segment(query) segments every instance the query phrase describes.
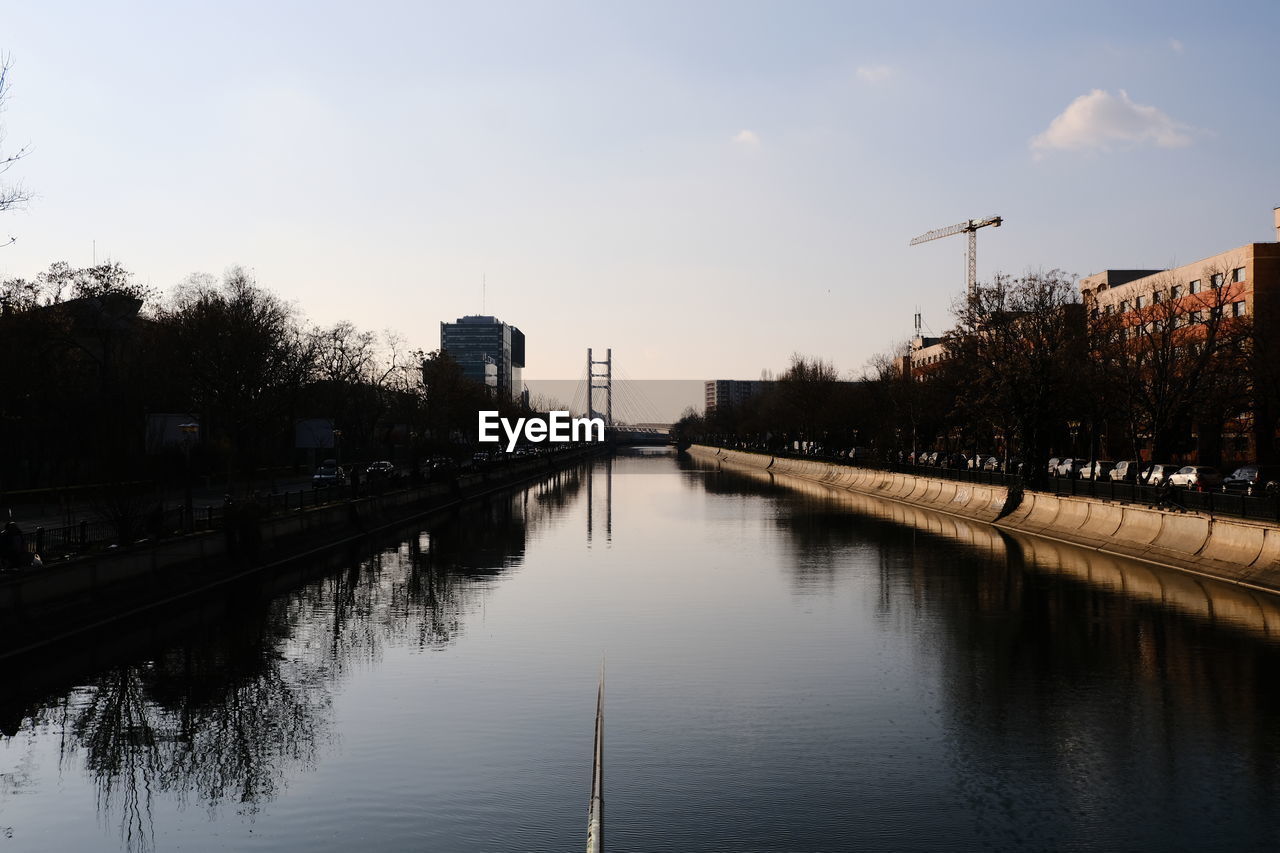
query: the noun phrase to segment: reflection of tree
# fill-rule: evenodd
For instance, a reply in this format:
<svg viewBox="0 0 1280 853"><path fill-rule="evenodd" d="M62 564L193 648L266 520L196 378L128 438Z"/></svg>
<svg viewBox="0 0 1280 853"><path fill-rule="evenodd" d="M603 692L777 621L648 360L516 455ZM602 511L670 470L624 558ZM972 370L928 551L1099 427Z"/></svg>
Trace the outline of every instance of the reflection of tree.
<svg viewBox="0 0 1280 853"><path fill-rule="evenodd" d="M122 841L129 850L148 850L151 846L153 796L171 792L182 802L193 794L214 811L224 802L235 802L250 814L277 794L290 771L313 766L319 746L328 739L329 694L307 664L282 656L280 639L229 631L226 639L172 650L151 663L128 665L108 670L59 706L48 709L44 717L62 717L64 760L79 755L98 786L100 812L119 815Z"/></svg>
<svg viewBox="0 0 1280 853"><path fill-rule="evenodd" d="M32 697L6 696L6 703L33 741L41 730L63 731L62 762L78 759L96 783L100 813L118 823L124 847L145 852L153 847L152 815L157 795L169 795L182 804L194 799L214 813L226 802L251 815L281 792L292 775L315 766L322 748L333 739L331 719L332 688L351 668L378 661L387 645L408 644L417 649L441 648L455 641L495 576L522 562L529 532L559 515L578 491L579 473L562 473L522 492L466 505L398 543L269 600L250 587L227 593L227 610L238 615L144 662L133 661L109 668L28 717ZM25 784L18 774L6 774L0 781L8 789Z"/></svg>
<svg viewBox="0 0 1280 853"><path fill-rule="evenodd" d="M1033 549L984 525L972 525L905 505L831 492L816 482L782 478L796 488L767 512L788 535L787 571L801 579L827 563L838 578L842 566L869 566L853 552L861 547L878 570L879 588L874 603L881 630L903 636L914 655L912 681L928 696L926 734L943 733L935 772L955 793L944 806L965 814L982 846L993 849L1059 849L1094 846L1101 832L1115 849L1268 849L1279 823L1274 806L1280 790L1280 688L1271 676L1280 660L1274 624L1245 629L1231 618L1249 605L1242 592L1216 593L1200 587L1208 581L1080 551L1076 557L1087 566L1067 573L1035 539ZM768 472L728 473L707 476L708 488L759 494ZM1191 617L1186 602L1197 597L1203 611ZM954 530L955 538L928 531Z"/></svg>

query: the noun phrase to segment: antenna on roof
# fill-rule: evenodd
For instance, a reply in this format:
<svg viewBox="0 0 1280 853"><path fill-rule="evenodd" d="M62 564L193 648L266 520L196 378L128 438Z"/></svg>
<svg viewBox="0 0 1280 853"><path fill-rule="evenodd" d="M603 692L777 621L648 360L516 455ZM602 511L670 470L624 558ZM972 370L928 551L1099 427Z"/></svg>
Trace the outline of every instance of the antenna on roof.
<svg viewBox="0 0 1280 853"><path fill-rule="evenodd" d="M918 338L921 334L922 316L918 309L913 316L915 334Z"/></svg>

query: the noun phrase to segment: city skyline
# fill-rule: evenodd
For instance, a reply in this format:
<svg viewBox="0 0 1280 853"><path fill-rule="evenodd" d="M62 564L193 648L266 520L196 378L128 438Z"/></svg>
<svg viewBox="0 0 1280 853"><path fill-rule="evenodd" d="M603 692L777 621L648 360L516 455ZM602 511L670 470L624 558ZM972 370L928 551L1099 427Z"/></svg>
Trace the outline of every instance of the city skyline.
<svg viewBox="0 0 1280 853"><path fill-rule="evenodd" d="M801 14L777 4L704 4L379 7L365 19L349 20L337 8L232 6L202 17L161 8L122 14L69 4L15 10L2 48L13 60L4 150L30 143L33 150L8 174L36 194L26 210L5 216L0 276L30 278L56 261L116 260L163 291L190 275L241 264L320 326L348 319L369 330L394 329L413 347L436 348L440 321L480 312L505 317L531 335L526 379L572 378L587 346L610 347L632 378L750 378L783 368L791 351L827 358L846 374L910 335L916 309L934 334L949 327L948 304L964 290L963 239L907 247L911 237L968 218L1000 214L1006 223L978 236L978 276L1057 267L1082 277L1109 268L1169 268L1251 241L1271 241L1277 167L1269 150L1278 119L1264 109L1276 63L1267 41L1280 13L1265 4L1236 4L1227 10L1086 4L1063 10L997 4L976 8L812 5Z"/></svg>

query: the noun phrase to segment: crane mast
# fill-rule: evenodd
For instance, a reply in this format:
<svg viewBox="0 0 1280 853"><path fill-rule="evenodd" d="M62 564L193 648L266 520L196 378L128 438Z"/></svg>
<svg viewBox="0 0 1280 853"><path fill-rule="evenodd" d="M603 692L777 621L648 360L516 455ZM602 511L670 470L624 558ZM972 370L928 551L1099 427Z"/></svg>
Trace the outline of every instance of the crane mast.
<svg viewBox="0 0 1280 853"><path fill-rule="evenodd" d="M1002 223L1002 217L995 216L976 219L972 219L947 227L927 232L911 240L910 245L915 245L960 233L968 233L968 250L966 283L968 296L972 297L976 284L976 256L977 246L976 233L979 228L990 226L999 227Z"/></svg>

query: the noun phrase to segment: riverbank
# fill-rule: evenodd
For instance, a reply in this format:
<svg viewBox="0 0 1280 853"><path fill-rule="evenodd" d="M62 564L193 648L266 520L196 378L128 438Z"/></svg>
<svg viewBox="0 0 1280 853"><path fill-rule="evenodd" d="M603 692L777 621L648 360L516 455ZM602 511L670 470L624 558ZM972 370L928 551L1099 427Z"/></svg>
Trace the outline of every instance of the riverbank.
<svg viewBox="0 0 1280 853"><path fill-rule="evenodd" d="M1006 487L952 481L830 463L696 445L689 449L690 455L727 465L786 474L887 500L926 508L946 514L1103 553L1201 575L1271 593L1280 593L1280 527L1274 524L1217 517L1195 512L1178 512L1092 498L1061 496L1034 491L1011 497Z"/></svg>
<svg viewBox="0 0 1280 853"><path fill-rule="evenodd" d="M560 472L600 452L600 447L588 447L514 463L499 470L463 475L452 481L424 485L378 495L302 509L221 530L210 531L90 555L0 577L0 660L20 656L36 649L185 598L196 596L249 576L282 570L290 564L359 541L417 518Z"/></svg>

